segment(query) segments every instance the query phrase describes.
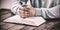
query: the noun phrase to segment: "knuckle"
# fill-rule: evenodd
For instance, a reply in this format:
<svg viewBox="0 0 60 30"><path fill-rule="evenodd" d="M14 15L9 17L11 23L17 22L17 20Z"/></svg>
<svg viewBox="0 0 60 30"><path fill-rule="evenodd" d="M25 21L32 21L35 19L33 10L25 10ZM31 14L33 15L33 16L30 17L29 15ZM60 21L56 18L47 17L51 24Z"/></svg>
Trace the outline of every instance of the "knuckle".
<svg viewBox="0 0 60 30"><path fill-rule="evenodd" d="M29 14L29 12L24 12L27 14Z"/></svg>
<svg viewBox="0 0 60 30"><path fill-rule="evenodd" d="M23 10L24 8L25 7L20 7L19 10Z"/></svg>
<svg viewBox="0 0 60 30"><path fill-rule="evenodd" d="M25 12L21 10L18 12L23 13Z"/></svg>

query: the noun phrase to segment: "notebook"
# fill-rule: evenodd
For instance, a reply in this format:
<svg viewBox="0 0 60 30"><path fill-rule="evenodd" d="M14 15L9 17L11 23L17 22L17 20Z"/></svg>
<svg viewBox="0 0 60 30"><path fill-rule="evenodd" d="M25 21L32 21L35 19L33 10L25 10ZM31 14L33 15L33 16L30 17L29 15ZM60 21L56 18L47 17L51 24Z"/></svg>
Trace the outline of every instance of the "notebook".
<svg viewBox="0 0 60 30"><path fill-rule="evenodd" d="M29 25L36 26L38 26L44 23L45 22L47 21L45 20L41 17L32 17L26 18L24 19L19 16L20 15L16 15L14 16L13 16L4 20L3 22L7 22L16 23Z"/></svg>

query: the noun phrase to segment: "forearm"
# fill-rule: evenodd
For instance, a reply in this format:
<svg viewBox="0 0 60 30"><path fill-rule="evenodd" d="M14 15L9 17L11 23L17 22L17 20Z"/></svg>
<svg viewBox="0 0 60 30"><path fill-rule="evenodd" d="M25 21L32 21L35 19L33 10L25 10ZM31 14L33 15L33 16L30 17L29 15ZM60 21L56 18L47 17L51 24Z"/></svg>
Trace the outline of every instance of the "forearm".
<svg viewBox="0 0 60 30"><path fill-rule="evenodd" d="M16 1L12 3L12 7L11 10L13 14L18 14L18 11L20 6L19 1Z"/></svg>
<svg viewBox="0 0 60 30"><path fill-rule="evenodd" d="M52 8L36 8L36 16L41 16L46 19L49 18L59 18L60 16L60 12L59 8L60 10L60 5L58 5Z"/></svg>

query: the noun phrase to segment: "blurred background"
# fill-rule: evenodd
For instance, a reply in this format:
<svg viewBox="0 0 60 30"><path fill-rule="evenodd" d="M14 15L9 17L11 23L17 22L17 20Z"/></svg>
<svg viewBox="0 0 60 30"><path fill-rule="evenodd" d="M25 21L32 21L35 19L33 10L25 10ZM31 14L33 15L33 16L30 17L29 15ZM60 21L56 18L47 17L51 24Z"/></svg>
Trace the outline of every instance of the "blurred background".
<svg viewBox="0 0 60 30"><path fill-rule="evenodd" d="M0 10L2 8L11 9L14 3L13 2L17 1L15 0L0 0Z"/></svg>

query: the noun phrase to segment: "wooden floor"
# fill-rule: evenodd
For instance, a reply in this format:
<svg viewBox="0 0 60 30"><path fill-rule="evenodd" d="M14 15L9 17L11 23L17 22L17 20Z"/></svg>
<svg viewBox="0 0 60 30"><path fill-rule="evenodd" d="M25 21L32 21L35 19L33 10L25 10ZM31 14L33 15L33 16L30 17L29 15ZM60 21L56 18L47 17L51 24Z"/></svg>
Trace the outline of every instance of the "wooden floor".
<svg viewBox="0 0 60 30"><path fill-rule="evenodd" d="M17 24L5 23L1 22L2 30L49 30L53 27L55 27L53 26L59 22L46 22L43 24L37 27L24 25Z"/></svg>

